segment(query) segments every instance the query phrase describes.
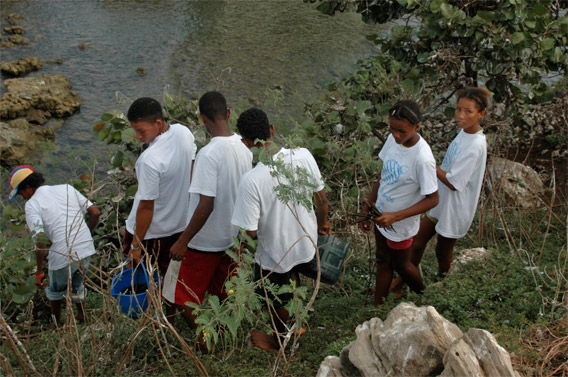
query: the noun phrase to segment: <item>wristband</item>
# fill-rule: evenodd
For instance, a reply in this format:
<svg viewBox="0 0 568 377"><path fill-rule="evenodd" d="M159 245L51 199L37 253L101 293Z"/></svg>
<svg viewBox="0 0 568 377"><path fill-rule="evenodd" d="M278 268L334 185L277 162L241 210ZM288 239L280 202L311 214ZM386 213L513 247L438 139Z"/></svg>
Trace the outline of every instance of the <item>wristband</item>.
<svg viewBox="0 0 568 377"><path fill-rule="evenodd" d="M141 246L135 247L131 244L130 246L130 250L137 251L141 249L140 247Z"/></svg>
<svg viewBox="0 0 568 377"><path fill-rule="evenodd" d="M45 275L42 271L42 273L38 275L36 272L35 277L37 279L39 279L45 277Z"/></svg>

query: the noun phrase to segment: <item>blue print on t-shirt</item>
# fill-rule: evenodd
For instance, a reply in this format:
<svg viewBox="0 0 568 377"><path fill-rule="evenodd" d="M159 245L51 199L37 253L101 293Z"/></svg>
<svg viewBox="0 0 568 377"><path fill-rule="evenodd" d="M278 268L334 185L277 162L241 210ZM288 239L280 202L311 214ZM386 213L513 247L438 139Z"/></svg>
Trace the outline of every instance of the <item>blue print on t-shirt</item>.
<svg viewBox="0 0 568 377"><path fill-rule="evenodd" d="M442 169L446 168L452 165L454 159L460 152L461 151L461 147L460 143L456 140L454 140L450 145L447 151L443 161L442 164Z"/></svg>
<svg viewBox="0 0 568 377"><path fill-rule="evenodd" d="M383 169L381 175L381 184L392 185L398 183L401 176L409 170L409 166L399 164L396 160L387 160L383 165Z"/></svg>

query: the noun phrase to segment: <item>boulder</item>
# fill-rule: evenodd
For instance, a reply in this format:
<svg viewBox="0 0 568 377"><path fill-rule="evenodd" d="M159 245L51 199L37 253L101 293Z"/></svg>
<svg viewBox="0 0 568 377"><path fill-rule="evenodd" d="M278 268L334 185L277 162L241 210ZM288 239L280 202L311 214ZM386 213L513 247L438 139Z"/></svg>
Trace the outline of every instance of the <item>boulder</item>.
<svg viewBox="0 0 568 377"><path fill-rule="evenodd" d="M499 345L493 336L489 332L479 329L470 329L464 336L452 344L444 358L444 364L445 368L441 376L446 377L473 376L487 377L492 376L506 376L515 377L520 376L517 372L513 370L510 357L506 350Z"/></svg>
<svg viewBox="0 0 568 377"><path fill-rule="evenodd" d="M21 76L26 74L30 72L38 70L42 68L44 64L39 57L27 57L13 61L5 62L0 63L0 69L2 73L7 74L13 76Z"/></svg>
<svg viewBox="0 0 568 377"><path fill-rule="evenodd" d="M471 329L464 335L459 328L439 315L433 307L418 307L409 303L401 303L391 311L384 322L378 318L374 318L357 327L356 332L357 338L342 350L339 357L330 356L323 361L318 372L318 377L355 376L431 376L438 375L446 377L463 376L506 376L519 377L513 369L508 353L498 345L493 336L485 330Z"/></svg>
<svg viewBox="0 0 568 377"><path fill-rule="evenodd" d="M78 94L71 91L71 84L69 79L63 75L59 74L46 74L36 77L31 77L8 79L4 81L7 91L0 101L0 117L4 119L14 119L20 117L24 117L33 109L43 110L51 115L49 116L61 118L70 116L80 109L80 99Z"/></svg>
<svg viewBox="0 0 568 377"><path fill-rule="evenodd" d="M13 166L21 164L27 161L30 155L38 152L37 143L54 139L54 131L52 127L40 127L32 125L23 118L15 119L7 122L0 122L0 160L3 165Z"/></svg>
<svg viewBox="0 0 568 377"><path fill-rule="evenodd" d="M384 323L378 318L374 318L358 326L355 331L357 338L352 344L350 348L349 357L350 362L358 369L360 375L365 377L380 376L388 373L388 369L384 366L376 353L372 342L373 334L377 332Z"/></svg>
<svg viewBox="0 0 568 377"><path fill-rule="evenodd" d="M458 272L462 266L475 260L481 261L487 258L487 257L491 252L484 248L480 247L481 248L474 248L461 250L458 255L453 261L450 269L448 274L452 274Z"/></svg>
<svg viewBox="0 0 568 377"><path fill-rule="evenodd" d="M321 364L316 377L343 377L343 374L341 372L341 363L340 359L336 356L327 356Z"/></svg>
<svg viewBox="0 0 568 377"><path fill-rule="evenodd" d="M418 307L410 303L401 303L391 311L382 326L376 327L372 337L373 345L382 363L391 375L402 376L425 376L442 371L442 359L450 345L458 338L462 336L461 330L455 325L444 319L432 306Z"/></svg>
<svg viewBox="0 0 568 377"><path fill-rule="evenodd" d="M488 176L487 184L490 191L495 194L502 195L505 200L524 208L529 208L541 205L540 195L544 193L544 185L538 173L531 168L522 164L502 158L491 158L487 166Z"/></svg>

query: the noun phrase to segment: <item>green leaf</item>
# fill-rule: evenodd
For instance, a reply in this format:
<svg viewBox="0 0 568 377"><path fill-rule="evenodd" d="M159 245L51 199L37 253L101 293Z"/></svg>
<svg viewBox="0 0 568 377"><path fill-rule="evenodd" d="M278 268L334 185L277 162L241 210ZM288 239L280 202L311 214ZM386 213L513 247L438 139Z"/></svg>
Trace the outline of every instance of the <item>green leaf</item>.
<svg viewBox="0 0 568 377"><path fill-rule="evenodd" d="M216 314L219 314L221 309L220 307L220 303L219 298L218 296L212 295L211 297L210 295L208 300L211 307Z"/></svg>
<svg viewBox="0 0 568 377"><path fill-rule="evenodd" d="M453 106L449 106L444 109L444 115L448 117L449 118L453 118L455 115L455 107Z"/></svg>
<svg viewBox="0 0 568 377"><path fill-rule="evenodd" d="M369 34L371 35L366 35L365 38L370 41L374 41L378 38L378 34Z"/></svg>
<svg viewBox="0 0 568 377"><path fill-rule="evenodd" d="M449 19L454 19L456 16L455 7L454 7L451 5L445 3L441 5L440 8L441 11L444 16L445 17Z"/></svg>
<svg viewBox="0 0 568 377"><path fill-rule="evenodd" d="M101 116L101 120L105 122L109 121L115 117L116 116L111 113L106 113Z"/></svg>
<svg viewBox="0 0 568 377"><path fill-rule="evenodd" d="M539 16L543 16L547 14L548 14L548 9L543 5L537 2L535 6L529 11L529 15Z"/></svg>
<svg viewBox="0 0 568 377"><path fill-rule="evenodd" d="M477 16L483 19L484 20L491 22L492 21L495 19L495 15L494 13L490 11L485 11L481 10L477 12Z"/></svg>
<svg viewBox="0 0 568 377"><path fill-rule="evenodd" d="M109 126L108 128L101 129L98 135L98 139L101 141L104 141L109 134L111 130Z"/></svg>
<svg viewBox="0 0 568 377"><path fill-rule="evenodd" d="M559 63L563 61L566 61L566 56L565 54L559 46L555 47L553 55L551 58L552 61L556 63Z"/></svg>
<svg viewBox="0 0 568 377"><path fill-rule="evenodd" d="M124 155L122 151L117 151L111 158L111 163L113 167L118 168L122 166L123 159Z"/></svg>
<svg viewBox="0 0 568 377"><path fill-rule="evenodd" d="M425 52L418 54L417 59L417 61L420 63L424 63L428 61L431 56L433 56L434 52Z"/></svg>
<svg viewBox="0 0 568 377"><path fill-rule="evenodd" d="M549 50L553 48L555 44L555 39L551 38L548 38L542 41L541 42L541 48L546 51L547 50Z"/></svg>
<svg viewBox="0 0 568 377"><path fill-rule="evenodd" d="M443 0L433 0L430 5L430 11L434 13L438 13L440 11L441 5L445 3L445 1Z"/></svg>
<svg viewBox="0 0 568 377"><path fill-rule="evenodd" d="M134 196L136 194L137 190L137 184L136 184L129 186L125 191L125 195L130 196Z"/></svg>
<svg viewBox="0 0 568 377"><path fill-rule="evenodd" d="M519 44L520 43L525 40L525 36L524 33L520 32L517 32L512 35L512 41L513 45Z"/></svg>
<svg viewBox="0 0 568 377"><path fill-rule="evenodd" d="M136 133L134 129L130 127L129 127L121 131L121 136L122 142L127 143L136 143L137 139L136 138Z"/></svg>
<svg viewBox="0 0 568 377"><path fill-rule="evenodd" d="M367 101L360 101L356 103L355 106L356 113L360 115L364 113L371 107L371 104Z"/></svg>
<svg viewBox="0 0 568 377"><path fill-rule="evenodd" d="M12 300L17 304L24 304L30 301L31 297L32 297L32 293L27 293L20 295L22 294L13 293L12 296Z"/></svg>

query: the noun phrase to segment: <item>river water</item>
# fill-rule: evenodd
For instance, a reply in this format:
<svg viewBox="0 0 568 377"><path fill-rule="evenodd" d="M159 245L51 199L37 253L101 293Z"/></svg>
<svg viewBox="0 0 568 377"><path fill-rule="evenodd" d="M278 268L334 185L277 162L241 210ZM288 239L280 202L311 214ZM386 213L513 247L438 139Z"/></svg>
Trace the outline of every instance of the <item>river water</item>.
<svg viewBox="0 0 568 377"><path fill-rule="evenodd" d="M83 150L85 155L107 155L108 148L91 133L91 127L101 114L110 109L127 110L127 104L117 102L117 91L132 99L142 96L150 96L161 99L165 88L172 94L190 97L216 88L225 94L231 107L244 110L250 96L264 101L267 88L281 87L285 96L280 109L284 115L298 116L302 109L297 99L309 100L322 92L325 83L338 79L354 69L356 62L377 52L373 44L365 40L365 35L375 31L371 26L365 25L357 14L343 14L332 17L321 15L314 7L299 0L235 0L231 1L181 0L0 0L2 20L11 13L24 15L20 24L28 31L24 36L31 41L30 45L1 50L1 60L11 60L27 56L38 56L45 61L63 59L63 64L47 64L39 73L61 73L70 78L73 88L82 98L81 111L63 122L57 129L55 145L59 147L69 146ZM137 75L136 68L144 68L145 74Z"/></svg>

